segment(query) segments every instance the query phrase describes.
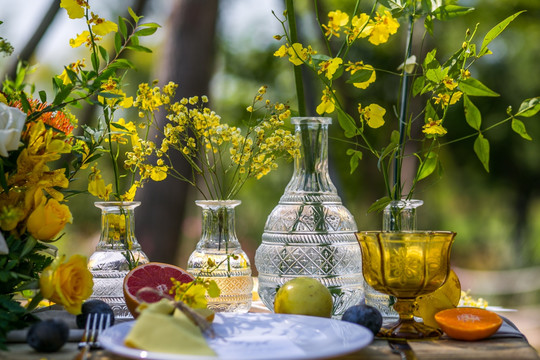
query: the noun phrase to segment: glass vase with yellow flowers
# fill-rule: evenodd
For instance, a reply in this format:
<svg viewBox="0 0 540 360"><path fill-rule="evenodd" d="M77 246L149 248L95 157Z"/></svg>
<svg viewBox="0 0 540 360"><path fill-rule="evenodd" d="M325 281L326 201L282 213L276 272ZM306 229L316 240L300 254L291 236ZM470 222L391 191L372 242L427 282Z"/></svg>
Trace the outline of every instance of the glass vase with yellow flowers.
<svg viewBox="0 0 540 360"><path fill-rule="evenodd" d="M153 122L164 138L158 146L147 144L128 155L127 166L149 167L149 156L154 155L152 171L184 181L194 186L204 199L195 201L202 209L202 235L188 261L187 270L199 278L215 280L221 292L218 298L208 297L208 308L220 312L247 312L251 305L253 283L249 258L242 249L235 230L235 209L240 203L235 197L247 181L253 178L259 179L278 167L277 159L288 158L297 151L295 136L285 126L285 122L290 116L290 111L286 105L265 100L266 86L260 87L248 109L249 119L241 126L234 126L223 121L220 116L209 108L207 96L184 98L173 102L176 85L171 83L161 88L141 84L135 104L140 110L140 115L153 119L154 112L160 108L165 108L167 121L162 128ZM171 157L173 153L179 154L189 163L191 171L185 174L172 167ZM255 118L258 113L263 113L262 118Z"/></svg>
<svg viewBox="0 0 540 360"><path fill-rule="evenodd" d="M5 348L6 336L10 330L23 328L38 320L31 311L42 304L43 298L62 306L72 314L80 314L82 302L92 294L93 278L87 267L87 258L76 253L68 259L52 244L64 236L65 226L73 221L68 199L81 191L72 187L77 174L98 157L104 130L99 126L78 126L76 117L71 111L86 102L94 105L102 98L120 98L110 87L110 78L121 80L133 65L121 56L127 51L147 51L138 45L138 37L149 35L157 29L157 24L140 24L137 16L131 11L132 19L119 18L118 23L107 20L92 12L87 1L62 1L60 5L74 22L82 21L83 31L70 41L71 47L87 46L91 65L87 68L85 60L77 60L59 70L59 75L52 76L52 90L40 90L38 85L27 82L26 76L34 65L19 62L14 80L8 77L1 83L0 100L0 226L0 313L5 315L0 323L0 348ZM115 53L109 52L101 44L106 37L114 37ZM0 39L0 51L8 53L12 49L6 39Z"/></svg>
<svg viewBox="0 0 540 360"><path fill-rule="evenodd" d="M305 67L321 84L321 100L315 111L320 115L336 114L346 140L351 146L346 153L350 158L351 173L357 170L365 152L376 157L378 169L382 174L386 195L373 203L368 211L379 211L384 209L383 230L393 232L414 231L416 208L421 202L413 199L419 181L442 174L440 152L444 146L463 140L474 138L473 149L483 167L489 172L489 141L486 136L487 131L504 124L511 125L512 130L526 140L531 140L523 120L540 112L540 97L524 100L516 112L510 107L501 120L488 125L475 103L475 97L495 97L500 95L474 77L474 69L480 65L480 59L492 54L489 46L521 12L516 13L503 20L486 33L481 42L476 43L477 29L463 31L464 37L455 51L444 60L437 48L427 49L427 37L434 36L434 22L445 21L470 13L474 9L458 5L456 1L431 2L414 0L376 1L363 13L360 0L351 9L334 9L326 14L320 14L315 10L313 16L321 31L321 47L304 44L298 39L293 0L287 0L287 10L282 18L275 16L283 27L283 33L275 37L286 42L275 52L275 56L288 59L294 66L300 115L305 112L301 67ZM394 69L386 69L367 61L369 55L361 50L366 46L384 47L402 32L403 52L396 60ZM368 101L370 91L380 78L391 80L393 76L397 81L394 110L389 112L380 103L384 100ZM472 130L470 135L443 141L449 136L446 126L457 108L463 108L462 118ZM388 117L393 117L395 127L388 128ZM414 169L410 175L405 168ZM314 9L320 9L314 0Z"/></svg>

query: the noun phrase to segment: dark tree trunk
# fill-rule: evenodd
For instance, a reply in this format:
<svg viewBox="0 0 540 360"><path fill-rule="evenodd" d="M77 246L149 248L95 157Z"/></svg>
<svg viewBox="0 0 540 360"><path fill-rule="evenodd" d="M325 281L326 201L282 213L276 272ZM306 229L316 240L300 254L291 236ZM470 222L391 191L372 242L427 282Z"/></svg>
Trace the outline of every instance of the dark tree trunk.
<svg viewBox="0 0 540 360"><path fill-rule="evenodd" d="M162 86L171 80L179 85L177 92L177 98L207 94L213 66L215 30L218 8L218 0L183 0L174 2L168 25L168 32L164 46L162 59L158 76ZM174 263L176 258L185 206L190 185L170 177L163 181L147 183L140 193L140 198L142 205L137 211L137 237L146 253L152 261ZM189 165L179 155L175 160L174 168L191 176ZM160 112L158 121L162 124L164 120L164 114Z"/></svg>

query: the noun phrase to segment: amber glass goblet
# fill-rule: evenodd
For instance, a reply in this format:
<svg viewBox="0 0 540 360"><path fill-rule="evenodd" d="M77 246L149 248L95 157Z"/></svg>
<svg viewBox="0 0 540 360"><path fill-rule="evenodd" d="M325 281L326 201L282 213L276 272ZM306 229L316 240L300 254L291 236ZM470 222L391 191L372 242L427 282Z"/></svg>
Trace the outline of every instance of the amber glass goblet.
<svg viewBox="0 0 540 360"><path fill-rule="evenodd" d="M399 320L395 323L381 329L379 335L383 337L412 339L431 338L440 337L441 333L436 329L415 321L413 314L416 297L430 293L442 286L446 280L450 269L449 263L451 246L456 234L452 232L413 231L409 232L381 232L374 231L357 233L357 238L361 247L363 264L363 275L367 283L376 290L386 294L394 296L397 300L393 306L399 315Z"/></svg>

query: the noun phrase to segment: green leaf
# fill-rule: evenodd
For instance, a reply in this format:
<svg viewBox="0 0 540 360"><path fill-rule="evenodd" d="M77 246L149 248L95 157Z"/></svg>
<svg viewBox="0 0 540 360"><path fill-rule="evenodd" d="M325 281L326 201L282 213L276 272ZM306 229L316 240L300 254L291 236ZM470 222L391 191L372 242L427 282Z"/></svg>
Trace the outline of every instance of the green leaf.
<svg viewBox="0 0 540 360"><path fill-rule="evenodd" d="M118 59L109 65L111 66L109 67L118 68L128 68L135 69L135 66L129 60L125 59Z"/></svg>
<svg viewBox="0 0 540 360"><path fill-rule="evenodd" d="M414 80L413 87L413 96L417 96L422 90L424 86L425 81L425 77L423 76L419 76Z"/></svg>
<svg viewBox="0 0 540 360"><path fill-rule="evenodd" d="M480 160L484 167L487 172L489 172L489 164L490 148L489 141L480 133L474 143L474 150L479 160Z"/></svg>
<svg viewBox="0 0 540 360"><path fill-rule="evenodd" d="M128 49L141 52L152 53L152 50L146 47L139 45L131 45L126 47Z"/></svg>
<svg viewBox="0 0 540 360"><path fill-rule="evenodd" d="M427 79L433 82L438 83L442 82L447 73L447 72L440 68L435 68L437 69L430 69L426 71L425 75Z"/></svg>
<svg viewBox="0 0 540 360"><path fill-rule="evenodd" d="M348 138L350 138L354 137L357 133L357 128L355 123L351 116L347 114L341 109L337 106L338 114L338 121L341 127L344 131L344 135Z"/></svg>
<svg viewBox="0 0 540 360"><path fill-rule="evenodd" d="M120 17L118 19L118 23L120 31L125 40L127 37L127 27L124 18Z"/></svg>
<svg viewBox="0 0 540 360"><path fill-rule="evenodd" d="M116 53L119 53L121 49L122 45L122 41L120 33L116 32L115 35L114 40L114 44Z"/></svg>
<svg viewBox="0 0 540 360"><path fill-rule="evenodd" d="M527 134L526 128L523 122L513 117L511 125L512 130L518 134L523 138L527 140L532 140L532 139L528 133Z"/></svg>
<svg viewBox="0 0 540 360"><path fill-rule="evenodd" d="M47 97L46 91L42 90L38 92L40 93L39 94L40 100L42 103L46 103Z"/></svg>
<svg viewBox="0 0 540 360"><path fill-rule="evenodd" d="M369 207L368 212L368 213L373 212L379 212L383 210L392 200L391 198L387 196L388 197L384 197L377 200Z"/></svg>
<svg viewBox="0 0 540 360"><path fill-rule="evenodd" d="M139 27L146 27L157 28L161 28L161 25L157 23L143 23L145 24L140 24Z"/></svg>
<svg viewBox="0 0 540 360"><path fill-rule="evenodd" d="M149 36L153 34L157 31L157 28L155 27L149 27L151 28L146 28L136 31L136 34L139 36Z"/></svg>
<svg viewBox="0 0 540 360"><path fill-rule="evenodd" d="M472 102L467 95L464 95L464 110L465 118L467 122L472 128L476 130L480 130L482 121L481 113L477 107Z"/></svg>
<svg viewBox="0 0 540 360"><path fill-rule="evenodd" d="M534 97L536 98L532 98L524 100L521 104L516 116L529 117L531 117L537 114L540 110L540 97Z"/></svg>
<svg viewBox="0 0 540 360"><path fill-rule="evenodd" d="M525 11L520 11L508 17L502 21L490 30L485 36L482 42L481 48L478 56L482 56L488 53L487 45L490 43L501 34L508 25L518 16Z"/></svg>
<svg viewBox="0 0 540 360"><path fill-rule="evenodd" d="M349 83L360 83L365 82L369 80L373 74L374 70L365 69L361 69L356 72L352 75L350 77L346 82Z"/></svg>
<svg viewBox="0 0 540 360"><path fill-rule="evenodd" d="M432 174L435 169L436 169L438 161L438 156L435 152L431 152L426 155L426 157L420 167L419 166L418 180L421 180L427 177Z"/></svg>
<svg viewBox="0 0 540 360"><path fill-rule="evenodd" d="M440 68L440 64L436 58L436 53L437 49L434 49L428 53L425 58L423 64L425 71L432 69Z"/></svg>
<svg viewBox="0 0 540 360"><path fill-rule="evenodd" d="M20 255L20 258L22 258L28 254L36 245L37 244L37 240L34 237L30 236L29 236L26 241L23 249Z"/></svg>
<svg viewBox="0 0 540 360"><path fill-rule="evenodd" d="M137 16L133 10L129 6L128 11L130 15L137 24L138 22L141 17Z"/></svg>
<svg viewBox="0 0 540 360"><path fill-rule="evenodd" d="M351 156L350 161L350 169L351 167L350 174L351 174L355 171L359 164L359 160L362 160L363 154L361 151L356 150L352 149L349 149L346 151L347 155Z"/></svg>
<svg viewBox="0 0 540 360"><path fill-rule="evenodd" d="M453 18L465 15L474 10L474 8L465 7L461 6L453 5L446 5L437 8L433 13L436 18L442 21L449 20Z"/></svg>
<svg viewBox="0 0 540 360"><path fill-rule="evenodd" d="M98 49L104 61L107 63L109 62L109 56L106 49L104 47L100 46L98 46Z"/></svg>
<svg viewBox="0 0 540 360"><path fill-rule="evenodd" d="M210 280L208 284L207 292L210 297L215 298L220 296L221 291L218 286L215 280Z"/></svg>
<svg viewBox="0 0 540 360"><path fill-rule="evenodd" d="M390 139L392 144L397 145L399 144L400 139L400 135L399 131L395 130L393 130L391 134L391 135Z"/></svg>
<svg viewBox="0 0 540 360"><path fill-rule="evenodd" d="M459 81L459 87L463 92L465 94L471 96L482 96L495 97L499 96L499 94L490 89L478 80L473 78L469 78L465 80Z"/></svg>

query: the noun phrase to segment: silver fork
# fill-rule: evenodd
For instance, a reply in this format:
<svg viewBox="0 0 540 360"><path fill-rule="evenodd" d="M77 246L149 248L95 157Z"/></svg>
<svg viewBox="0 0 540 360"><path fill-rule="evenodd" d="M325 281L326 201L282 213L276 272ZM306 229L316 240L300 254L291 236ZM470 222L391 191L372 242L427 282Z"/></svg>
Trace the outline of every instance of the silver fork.
<svg viewBox="0 0 540 360"><path fill-rule="evenodd" d="M88 315L86 323L84 332L81 341L78 345L80 351L76 359L84 360L88 359L89 349L95 349L100 348L100 345L98 341L98 338L102 331L109 327L111 324L111 318L110 314L102 314L92 313Z"/></svg>

